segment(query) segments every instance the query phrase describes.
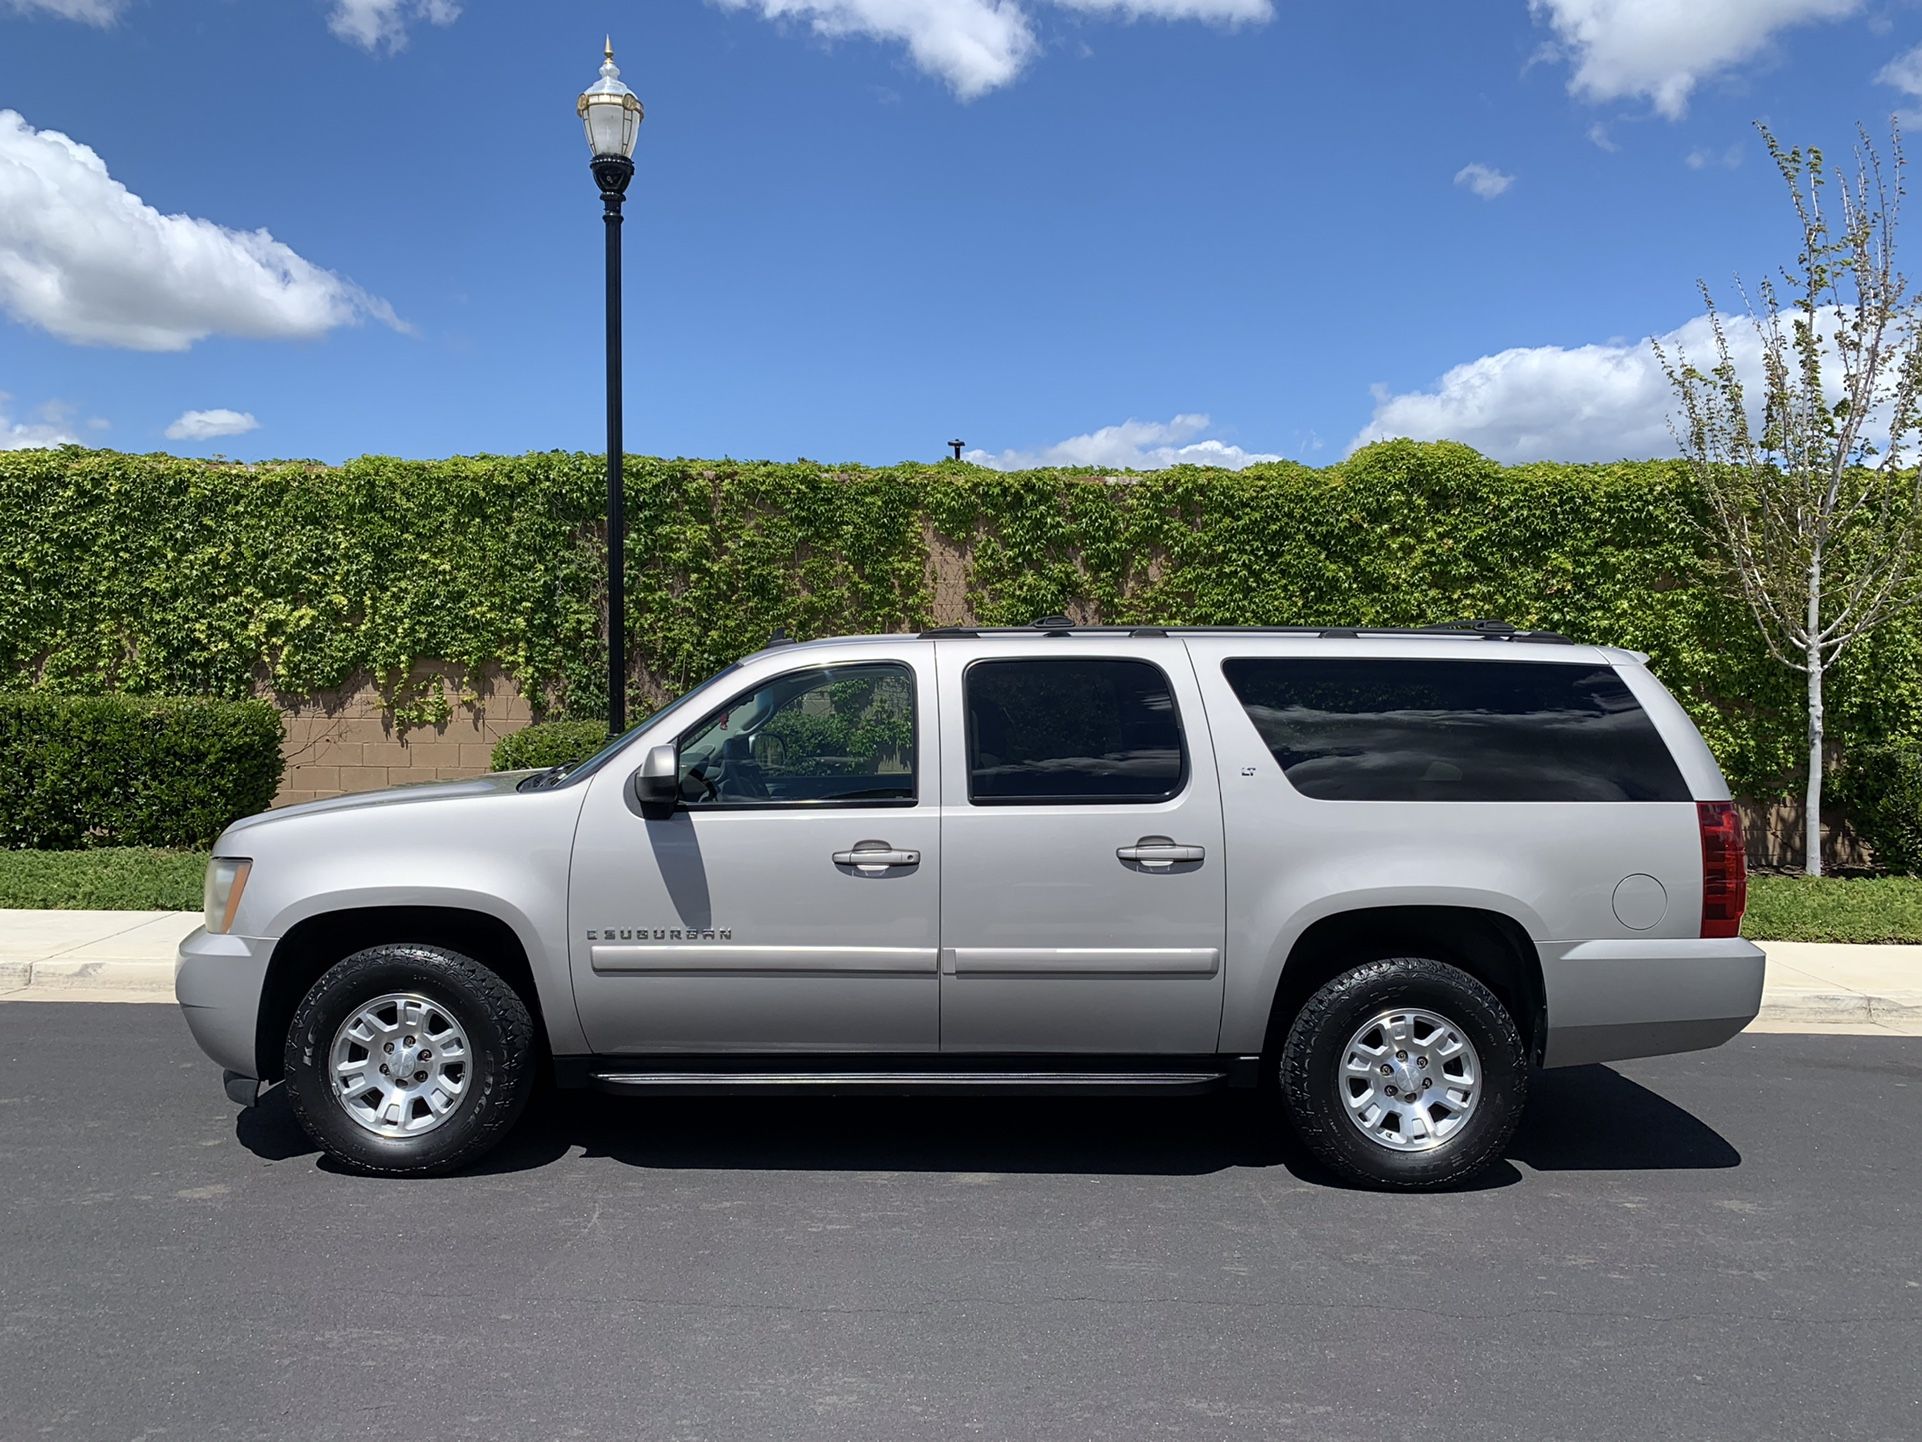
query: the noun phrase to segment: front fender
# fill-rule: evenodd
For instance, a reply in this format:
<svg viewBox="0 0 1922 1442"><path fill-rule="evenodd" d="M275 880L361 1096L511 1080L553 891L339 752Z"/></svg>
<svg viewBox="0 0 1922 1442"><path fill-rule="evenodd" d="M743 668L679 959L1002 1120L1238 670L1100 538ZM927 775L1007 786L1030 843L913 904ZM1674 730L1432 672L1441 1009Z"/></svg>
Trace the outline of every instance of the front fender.
<svg viewBox="0 0 1922 1442"><path fill-rule="evenodd" d="M581 800L579 791L451 790L402 802L265 817L222 841L227 854L251 856L253 863L233 927L240 934L279 940L304 923L329 914L391 907L440 908L482 915L510 929L526 956L553 1050L564 1053L586 1049L567 966L566 917L573 831Z"/></svg>

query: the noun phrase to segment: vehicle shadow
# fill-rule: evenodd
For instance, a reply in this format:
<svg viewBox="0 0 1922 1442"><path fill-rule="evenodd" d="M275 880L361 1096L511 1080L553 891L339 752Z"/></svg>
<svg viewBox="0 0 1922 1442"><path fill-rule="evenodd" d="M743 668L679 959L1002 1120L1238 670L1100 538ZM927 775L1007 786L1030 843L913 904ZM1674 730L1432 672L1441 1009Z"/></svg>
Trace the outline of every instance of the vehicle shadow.
<svg viewBox="0 0 1922 1442"><path fill-rule="evenodd" d="M670 1170L964 1172L1199 1175L1236 1167L1282 1166L1304 1181L1338 1188L1348 1185L1313 1161L1281 1121L1275 1104L1265 1093L1235 1093L1193 1099L799 1097L641 1100L595 1093L542 1091L510 1137L468 1172L491 1176L542 1168L576 1150L636 1167ZM1537 1073L1529 1112L1503 1159L1460 1188L1484 1191L1522 1181L1516 1161L1535 1171L1598 1171L1739 1167L1741 1155L1718 1133L1685 1110L1605 1066ZM238 1116L235 1136L251 1153L268 1161L318 1155L277 1086Z"/></svg>
<svg viewBox="0 0 1922 1442"><path fill-rule="evenodd" d="M1592 1065L1536 1073L1528 1112L1506 1154L1537 1171L1700 1170L1736 1168L1743 1162L1738 1150L1710 1126L1682 1108L1606 1066Z"/></svg>

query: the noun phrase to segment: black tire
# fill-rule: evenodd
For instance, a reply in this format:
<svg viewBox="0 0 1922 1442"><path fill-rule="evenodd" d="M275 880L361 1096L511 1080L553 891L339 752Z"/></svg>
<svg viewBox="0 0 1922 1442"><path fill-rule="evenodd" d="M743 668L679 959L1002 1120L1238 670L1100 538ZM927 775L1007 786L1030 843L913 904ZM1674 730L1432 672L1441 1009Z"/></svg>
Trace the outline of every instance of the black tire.
<svg viewBox="0 0 1922 1442"><path fill-rule="evenodd" d="M452 1171L477 1159L508 1133L523 1110L534 1084L534 1030L527 1008L513 988L494 972L471 958L440 946L407 943L376 946L350 955L324 973L299 1004L291 1021L284 1058L286 1087L293 1110L305 1131L327 1154L354 1171L374 1175L421 1176ZM469 1056L464 1093L445 1121L418 1136L380 1136L355 1120L334 1093L328 1076L329 1051L340 1027L370 1001L395 992L417 994L447 1013L467 1035Z"/></svg>
<svg viewBox="0 0 1922 1442"><path fill-rule="evenodd" d="M1497 1158L1511 1138L1525 1106L1530 1073L1527 1051L1512 1016L1489 988L1459 968L1431 958L1398 957L1372 961L1340 975L1317 991L1295 1017L1281 1052L1279 1071L1284 1106L1302 1140L1319 1161L1349 1180L1380 1189L1415 1190L1445 1186L1466 1179ZM1482 1091L1465 1124L1428 1150L1401 1152L1372 1140L1350 1118L1342 1093L1344 1053L1350 1039L1371 1017L1397 1006L1419 1007L1436 1013L1461 1031L1473 1045L1483 1072Z"/></svg>

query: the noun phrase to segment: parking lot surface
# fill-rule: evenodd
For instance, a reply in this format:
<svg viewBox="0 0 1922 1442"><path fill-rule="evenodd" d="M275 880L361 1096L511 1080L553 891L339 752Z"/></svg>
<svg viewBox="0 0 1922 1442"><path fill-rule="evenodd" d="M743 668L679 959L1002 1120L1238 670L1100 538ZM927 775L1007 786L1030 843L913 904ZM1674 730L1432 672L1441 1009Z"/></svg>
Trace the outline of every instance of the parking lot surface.
<svg viewBox="0 0 1922 1442"><path fill-rule="evenodd" d="M276 1094L239 1113L171 1007L0 1005L0 1437L600 1438L1249 1438L1922 1436L1922 1041L1873 1037L1747 1036L1713 1053L1545 1074L1508 1160L1470 1191L1388 1197L1342 1189L1300 1155L1257 1099L634 1101L567 1093L539 1100L516 1137L472 1174L421 1182L368 1181L328 1169Z"/></svg>

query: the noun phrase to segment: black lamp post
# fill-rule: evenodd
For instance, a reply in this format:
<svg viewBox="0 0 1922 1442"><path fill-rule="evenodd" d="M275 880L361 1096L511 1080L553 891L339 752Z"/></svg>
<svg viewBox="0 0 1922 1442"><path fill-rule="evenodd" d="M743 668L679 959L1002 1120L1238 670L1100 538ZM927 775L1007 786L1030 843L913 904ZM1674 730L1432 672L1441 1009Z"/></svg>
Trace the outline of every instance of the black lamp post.
<svg viewBox="0 0 1922 1442"><path fill-rule="evenodd" d="M619 79L609 37L599 80L579 97L577 107L592 155L591 167L604 204L606 267L606 320L607 542L608 552L607 627L609 654L609 728L615 735L625 730L626 652L624 614L624 553L625 533L621 375L621 229L623 196L634 172L632 157L644 112L640 101Z"/></svg>

